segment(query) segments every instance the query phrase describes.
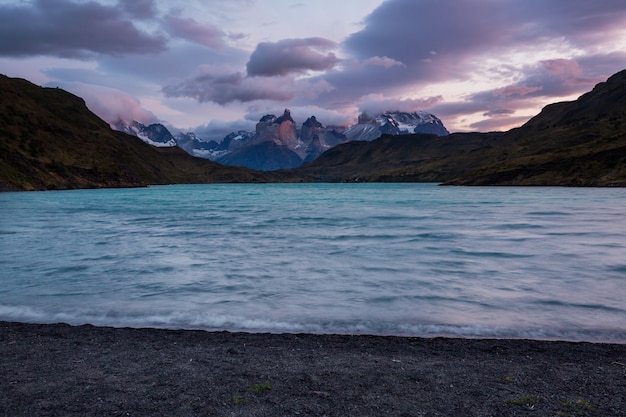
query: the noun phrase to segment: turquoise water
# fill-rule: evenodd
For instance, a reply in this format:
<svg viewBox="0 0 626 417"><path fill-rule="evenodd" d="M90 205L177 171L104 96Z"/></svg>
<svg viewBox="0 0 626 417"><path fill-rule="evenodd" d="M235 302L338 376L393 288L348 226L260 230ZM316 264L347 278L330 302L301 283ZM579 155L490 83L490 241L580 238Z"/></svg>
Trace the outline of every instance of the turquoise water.
<svg viewBox="0 0 626 417"><path fill-rule="evenodd" d="M501 337L626 342L626 189L439 187L433 184L168 185L148 188L15 193L0 193L0 320L144 327L187 328L240 331L338 333L478 337Z"/></svg>

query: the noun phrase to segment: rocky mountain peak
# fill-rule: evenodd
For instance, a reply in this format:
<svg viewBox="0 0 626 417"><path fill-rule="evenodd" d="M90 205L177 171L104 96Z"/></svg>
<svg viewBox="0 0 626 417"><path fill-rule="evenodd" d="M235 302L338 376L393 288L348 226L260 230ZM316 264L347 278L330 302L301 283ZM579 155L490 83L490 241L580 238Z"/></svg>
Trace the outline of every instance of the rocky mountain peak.
<svg viewBox="0 0 626 417"><path fill-rule="evenodd" d="M289 109L285 109L283 115L277 118L273 115L267 115L262 118L256 126L256 133L253 143L258 144L264 142L271 141L281 146L286 146L295 149L298 144L298 136L295 122L292 118Z"/></svg>
<svg viewBox="0 0 626 417"><path fill-rule="evenodd" d="M275 120L275 123L280 124L286 121L291 121L289 122L295 123L291 116L290 110L289 109L285 109L283 115L279 117Z"/></svg>
<svg viewBox="0 0 626 417"><path fill-rule="evenodd" d="M138 137L148 144L159 147L173 147L178 145L175 138L165 126L160 123L145 125L137 121L133 121L129 123L119 120L112 125L113 129Z"/></svg>
<svg viewBox="0 0 626 417"><path fill-rule="evenodd" d="M316 127L322 128L323 127L322 123L319 122L314 115L310 117L303 123L303 127L304 126L311 128Z"/></svg>

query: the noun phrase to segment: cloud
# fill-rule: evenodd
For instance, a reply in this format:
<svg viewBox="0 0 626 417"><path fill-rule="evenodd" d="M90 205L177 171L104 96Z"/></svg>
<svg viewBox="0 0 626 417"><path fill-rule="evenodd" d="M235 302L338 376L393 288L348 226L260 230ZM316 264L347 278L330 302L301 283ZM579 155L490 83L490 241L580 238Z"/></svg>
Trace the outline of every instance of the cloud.
<svg viewBox="0 0 626 417"><path fill-rule="evenodd" d="M483 116L490 117L502 117L509 116L514 113L514 111L510 109L496 109L484 113Z"/></svg>
<svg viewBox="0 0 626 417"><path fill-rule="evenodd" d="M25 5L0 5L0 55L18 57L42 55L85 59L100 54L116 55L153 53L165 50L166 40L161 36L149 34L139 29L127 16L126 9L120 6L106 6L93 2L79 3L68 0L36 0ZM140 13L139 8L134 8L132 13Z"/></svg>
<svg viewBox="0 0 626 417"><path fill-rule="evenodd" d="M254 131L255 129L256 122L248 120L227 121L216 119L214 119L209 122L200 126L193 128L192 131L200 138L204 140L214 140L218 142L221 142L223 138L232 132L245 131Z"/></svg>
<svg viewBox="0 0 626 417"><path fill-rule="evenodd" d="M248 102L258 100L265 100L286 101L294 97L294 80L289 77L245 77L241 72L222 72L214 67L206 66L201 69L199 74L177 84L165 86L162 91L167 97L187 97L194 98L200 102L213 102L223 105L234 102Z"/></svg>
<svg viewBox="0 0 626 417"><path fill-rule="evenodd" d="M286 39L276 42L265 42L259 43L251 55L247 67L247 73L251 76L267 76L286 75L292 73L304 73L310 70L318 71L329 70L340 61L333 52L323 53L336 46L334 42L321 38L306 38L304 39Z"/></svg>
<svg viewBox="0 0 626 417"><path fill-rule="evenodd" d="M405 67L405 65L401 62L391 58L384 56L382 57L376 56L369 58L362 63L363 65L378 66L389 68L394 66L398 66Z"/></svg>
<svg viewBox="0 0 626 417"><path fill-rule="evenodd" d="M375 7L352 34L338 43L332 41L328 25L310 26L319 33L285 35L291 26L280 24L275 10L260 7L255 0L240 0L211 4L197 0L176 4L168 0L0 0L0 59L25 66L44 61L39 71L44 82L52 79L106 85L129 91L156 112L156 102L166 103L164 113L189 125L214 117L230 120L245 113L247 107L290 109L324 109L354 117L359 111L428 110L443 119L449 129L463 130L507 124L538 113L545 104L578 96L626 66L626 5L623 0L584 1L578 0L393 0L359 3L360 10L333 16L331 20L345 23ZM170 114L166 106L184 106L184 110ZM339 8L350 11L357 2L352 0ZM138 103L121 101L120 106L136 108ZM321 11L324 7L308 5L306 11ZM269 20L276 22L270 29L264 24Z"/></svg>
<svg viewBox="0 0 626 417"><path fill-rule="evenodd" d="M625 53L603 55L590 55L576 60L562 59L540 61L532 65L528 65L520 70L520 79L515 83L466 95L462 101L443 101L434 105L430 110L448 123L452 129L457 130L506 128L510 128L513 123L521 124L539 112L542 107L561 98L571 99L578 94L588 91L596 84L607 79L602 74L607 65L622 60L626 61Z"/></svg>
<svg viewBox="0 0 626 417"><path fill-rule="evenodd" d="M597 3L578 1L555 0L548 3L538 0L520 2L512 0L387 0L364 19L362 29L349 36L340 46L346 57L339 68L318 76L336 88L320 94L317 105L345 105L349 102L357 103L360 109L374 112L392 108L398 97L415 96L425 89L439 100L415 104L464 130L475 126L493 127L500 123L504 126L531 116L546 104L583 93L612 74L626 67L626 56L614 39L626 40L626 5L623 1L613 0ZM468 92L462 97L449 87L452 83L461 85ZM432 85L440 86L444 89L440 94ZM501 111L508 111L509 117L502 116Z"/></svg>
<svg viewBox="0 0 626 417"><path fill-rule="evenodd" d="M365 19L365 27L352 35L344 42L344 48L361 60L376 56L386 56L404 63L408 66L416 66L427 70L429 62L451 64L445 58L452 57L458 58L453 69L450 65L447 70L457 73L465 71L459 61L467 61L478 54L520 47L536 49L537 42L565 41L577 46L585 46L591 41L598 42L598 31L606 36L607 32L622 31L626 22L626 6L623 1L613 0L593 3L584 1L552 0L549 4L541 0L530 0L522 2L511 0L390 0L385 2ZM428 77L436 77L438 71L427 71Z"/></svg>
<svg viewBox="0 0 626 417"><path fill-rule="evenodd" d="M131 1L120 1L119 4L132 18L139 19L149 19L153 18L157 16L158 12L156 4L154 0L133 0Z"/></svg>
<svg viewBox="0 0 626 417"><path fill-rule="evenodd" d="M135 120L145 124L157 123L158 119L153 113L143 108L139 100L124 92L111 88L95 85L76 82L54 82L47 85L61 88L83 98L91 111L110 124L120 120L127 122Z"/></svg>
<svg viewBox="0 0 626 417"><path fill-rule="evenodd" d="M493 96L503 96L507 97L512 96L518 96L522 97L535 92L540 91L543 89L541 86L529 87L525 85L511 85L493 90L492 91Z"/></svg>
<svg viewBox="0 0 626 417"><path fill-rule="evenodd" d="M469 124L470 129L474 131L486 132L489 131L501 131L510 129L515 127L519 127L530 118L527 116L519 116L515 117L508 117L493 119L495 118L490 118Z"/></svg>
<svg viewBox="0 0 626 417"><path fill-rule="evenodd" d="M556 59L542 60L532 65L528 65L519 71L520 80L513 84L491 90L491 96L494 101L500 101L512 98L543 98L564 97L589 90L596 84L606 79L614 70L606 72L607 64L616 68L626 64L626 53L614 53L610 54L595 54L573 59L566 59L562 58ZM474 100L491 101L479 93L473 97Z"/></svg>
<svg viewBox="0 0 626 417"><path fill-rule="evenodd" d="M597 32L614 34L626 27L626 5L621 1L614 0L598 3L578 1L553 0L548 6L539 0L521 2L510 0L388 0L372 12L364 21L364 27L347 38L341 45L348 58L363 63L381 62L380 57L403 65L393 67L394 72L385 75L376 71L376 67L354 68L346 66L345 71L328 74L326 79L334 86L345 86L333 92L333 98L343 95L356 99L365 92L397 92L401 87L417 89L430 84L473 80L480 71L482 76L495 78L496 74L485 73L486 62L495 58L506 59L507 55L527 53L530 57L539 50L553 54L578 52L584 54L586 50L602 47ZM538 43L547 47L537 48Z"/></svg>
<svg viewBox="0 0 626 417"><path fill-rule="evenodd" d="M296 92L298 96L309 100L313 100L323 93L331 91L336 88L323 79L312 81L305 79L301 79L296 82Z"/></svg>
<svg viewBox="0 0 626 417"><path fill-rule="evenodd" d="M371 114L377 114L389 111L412 112L428 109L434 106L443 100L442 96L431 97L422 99L388 99L375 95L365 96L364 100L358 103L359 111Z"/></svg>
<svg viewBox="0 0 626 417"><path fill-rule="evenodd" d="M221 29L209 24L202 24L191 18L183 18L169 15L164 19L164 26L171 35L214 49L222 49L225 45L224 39L226 35Z"/></svg>

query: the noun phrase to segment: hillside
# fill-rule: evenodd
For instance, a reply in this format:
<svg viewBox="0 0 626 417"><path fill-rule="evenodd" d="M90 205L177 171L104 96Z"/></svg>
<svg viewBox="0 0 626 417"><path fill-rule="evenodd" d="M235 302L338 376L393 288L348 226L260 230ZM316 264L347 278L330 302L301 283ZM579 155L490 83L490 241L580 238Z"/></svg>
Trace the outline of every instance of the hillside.
<svg viewBox="0 0 626 417"><path fill-rule="evenodd" d="M145 143L136 137L112 130L107 123L100 119L87 109L83 100L61 89L39 87L25 80L9 78L0 74L0 190L31 190L144 186L151 184L226 182L271 182L280 180L285 176L273 173L262 173L240 168L226 167L204 159L195 158L178 148L156 148Z"/></svg>
<svg viewBox="0 0 626 417"><path fill-rule="evenodd" d="M519 128L501 133L458 133L443 137L415 135L397 137L385 136L372 142L353 142L331 149L297 172L324 181L360 181L417 182L428 181L459 185L554 185L577 186L626 186L626 71L621 71L575 101L549 105L538 115Z"/></svg>

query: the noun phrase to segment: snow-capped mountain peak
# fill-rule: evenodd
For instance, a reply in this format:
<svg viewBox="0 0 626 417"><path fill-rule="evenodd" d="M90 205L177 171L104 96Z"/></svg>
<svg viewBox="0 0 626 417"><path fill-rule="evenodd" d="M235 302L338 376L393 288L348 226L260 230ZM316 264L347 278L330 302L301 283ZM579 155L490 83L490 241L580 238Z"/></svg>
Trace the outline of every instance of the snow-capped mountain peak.
<svg viewBox="0 0 626 417"><path fill-rule="evenodd" d="M420 133L435 134L439 136L445 136L449 134L440 119L433 115L423 111L419 111L410 113L395 111L389 111L373 116L363 112L359 117L357 124L350 127L343 132L350 140L373 140L384 134L394 135Z"/></svg>
<svg viewBox="0 0 626 417"><path fill-rule="evenodd" d="M112 127L116 130L135 136L147 143L154 146L161 147L172 147L177 146L176 140L166 127L159 123L152 124L147 126L137 121L129 123L119 120L118 122L114 123Z"/></svg>

